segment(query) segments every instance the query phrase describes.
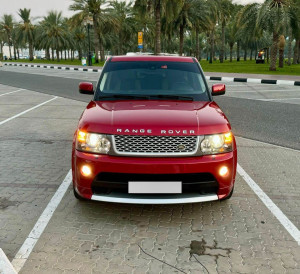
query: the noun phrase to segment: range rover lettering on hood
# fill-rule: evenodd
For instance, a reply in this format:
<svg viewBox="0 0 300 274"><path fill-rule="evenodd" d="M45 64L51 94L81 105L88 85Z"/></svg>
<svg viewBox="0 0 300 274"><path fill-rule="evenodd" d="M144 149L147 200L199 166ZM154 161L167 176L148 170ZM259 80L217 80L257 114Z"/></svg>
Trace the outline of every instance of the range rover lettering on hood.
<svg viewBox="0 0 300 274"><path fill-rule="evenodd" d="M117 133L132 133L137 134L139 133L144 134L146 133L151 134L153 133L152 129L117 129ZM174 130L170 129L166 130L161 129L160 132L160 134L195 134L195 130Z"/></svg>

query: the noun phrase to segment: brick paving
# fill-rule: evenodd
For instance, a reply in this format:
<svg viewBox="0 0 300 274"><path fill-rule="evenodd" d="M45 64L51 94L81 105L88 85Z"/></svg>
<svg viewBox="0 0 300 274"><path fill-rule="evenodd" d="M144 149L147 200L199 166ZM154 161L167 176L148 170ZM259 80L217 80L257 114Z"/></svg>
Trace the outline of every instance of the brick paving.
<svg viewBox="0 0 300 274"><path fill-rule="evenodd" d="M229 201L179 205L128 205L86 201L82 202L75 199L70 187L20 273L207 273L203 266L211 273L300 273L300 247L273 215L262 203L241 177L237 176L235 192ZM0 146L1 154L6 156L0 158L0 245L11 261L22 244L59 185L62 181L70 168L70 155L72 135L85 103L60 98L7 123L0 127ZM263 144L253 141L238 138L239 150L239 163L299 229L299 188L298 179L299 153L294 151ZM9 109L9 103L18 93L0 97L0 104ZM35 101L40 94L28 91L28 98L35 97ZM44 94L44 101L53 97ZM4 86L0 86L0 94L4 92ZM26 105L30 108L30 101L26 101ZM17 101L22 103L22 95Z"/></svg>

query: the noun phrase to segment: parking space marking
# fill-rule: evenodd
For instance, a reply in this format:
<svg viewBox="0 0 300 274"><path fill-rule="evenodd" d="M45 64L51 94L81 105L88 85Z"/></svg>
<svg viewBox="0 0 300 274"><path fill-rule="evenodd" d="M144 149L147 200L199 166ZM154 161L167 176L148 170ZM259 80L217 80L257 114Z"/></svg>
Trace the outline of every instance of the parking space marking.
<svg viewBox="0 0 300 274"><path fill-rule="evenodd" d="M19 89L14 91L13 91L2 94L0 94L0 97L6 95L18 92L26 89Z"/></svg>
<svg viewBox="0 0 300 274"><path fill-rule="evenodd" d="M297 100L298 99L299 101L300 97L297 98L280 98L266 99L257 99L255 100L266 101L270 101L285 100Z"/></svg>
<svg viewBox="0 0 300 274"><path fill-rule="evenodd" d="M244 180L255 193L261 200L265 205L278 220L284 227L295 240L298 244L299 246L300 244L300 232L298 229L284 214L273 202L265 193L255 182L238 163L237 165L237 171Z"/></svg>
<svg viewBox="0 0 300 274"><path fill-rule="evenodd" d="M42 103L35 106L22 112L11 117L5 120L0 122L0 125L2 125L22 115L27 113L28 112L29 112L46 104L52 101L57 99L58 98L56 95L55 97Z"/></svg>
<svg viewBox="0 0 300 274"><path fill-rule="evenodd" d="M0 274L17 274L17 273L10 262L5 254L1 248L0 249Z"/></svg>
<svg viewBox="0 0 300 274"><path fill-rule="evenodd" d="M13 259L12 264L16 271L19 272L22 268L26 262L30 255L34 247L50 220L70 185L72 180L72 172L70 169L65 178L57 190L45 209L41 215L33 228L25 241Z"/></svg>

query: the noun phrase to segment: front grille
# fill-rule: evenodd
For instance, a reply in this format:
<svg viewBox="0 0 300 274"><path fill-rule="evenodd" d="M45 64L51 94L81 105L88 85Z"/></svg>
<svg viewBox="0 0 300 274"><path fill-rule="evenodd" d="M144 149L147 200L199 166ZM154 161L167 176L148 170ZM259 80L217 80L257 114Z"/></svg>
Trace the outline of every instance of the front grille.
<svg viewBox="0 0 300 274"><path fill-rule="evenodd" d="M144 155L163 156L170 155L168 156L177 155L192 155L196 153L198 146L198 136L145 136L113 135L115 150L117 154L130 155Z"/></svg>

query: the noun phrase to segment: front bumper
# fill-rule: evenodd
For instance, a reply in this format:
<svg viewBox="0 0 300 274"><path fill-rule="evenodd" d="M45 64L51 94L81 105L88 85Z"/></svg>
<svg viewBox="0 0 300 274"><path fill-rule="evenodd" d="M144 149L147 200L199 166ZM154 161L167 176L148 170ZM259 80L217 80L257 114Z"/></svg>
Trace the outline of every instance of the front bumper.
<svg viewBox="0 0 300 274"><path fill-rule="evenodd" d="M105 155L96 155L73 150L72 159L72 165L73 183L75 191L81 196L87 199L110 202L142 204L166 204L189 203L201 202L222 199L229 195L233 187L235 179L237 160L237 155L236 150L229 153L214 155L209 155L198 157L164 158L121 157ZM108 194L104 194L94 193L92 185L99 173L108 173L145 174L176 174L180 175L184 174L199 173L211 174L217 182L218 187L215 193L208 193L204 195L196 192L192 193L157 195L142 195L123 193L112 192ZM89 165L92 171L91 175L86 177L81 174L80 169L84 165ZM228 167L229 173L223 177L219 175L219 169L224 166Z"/></svg>

